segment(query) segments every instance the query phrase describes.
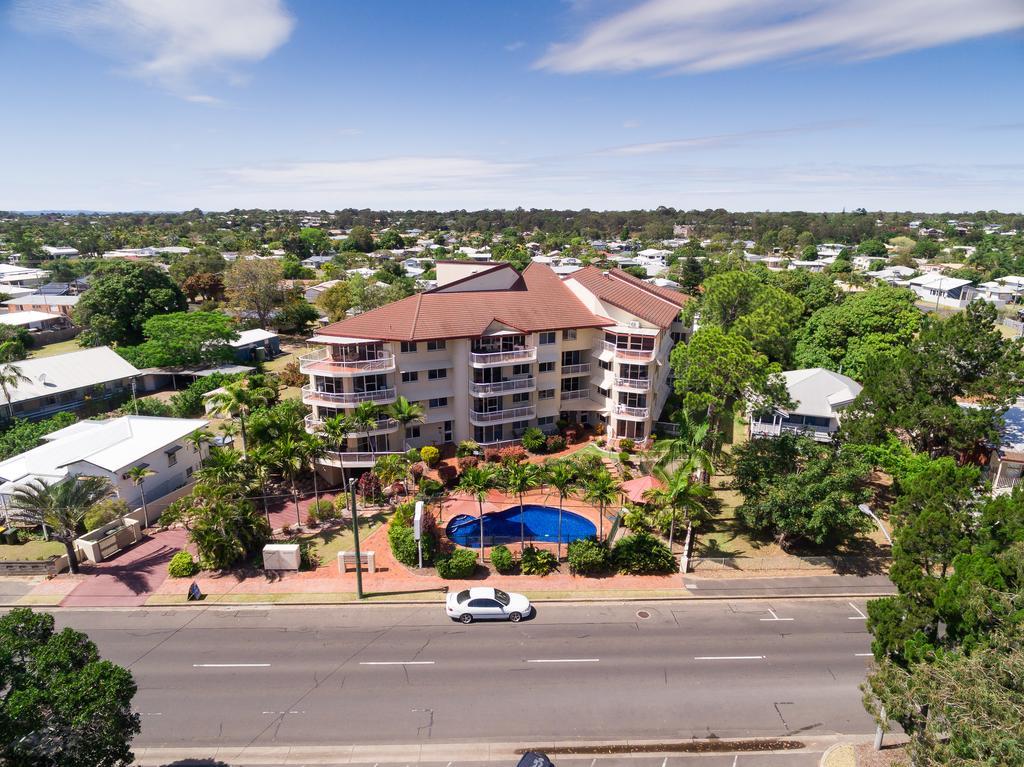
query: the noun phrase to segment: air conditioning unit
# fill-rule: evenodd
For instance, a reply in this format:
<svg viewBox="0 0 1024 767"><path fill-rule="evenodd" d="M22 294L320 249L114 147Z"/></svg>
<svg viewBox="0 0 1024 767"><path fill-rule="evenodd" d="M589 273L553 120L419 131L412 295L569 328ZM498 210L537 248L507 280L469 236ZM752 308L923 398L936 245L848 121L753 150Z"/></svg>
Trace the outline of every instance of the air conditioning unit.
<svg viewBox="0 0 1024 767"><path fill-rule="evenodd" d="M640 322L635 320L631 321L630 321L628 326L631 328L640 328Z"/></svg>

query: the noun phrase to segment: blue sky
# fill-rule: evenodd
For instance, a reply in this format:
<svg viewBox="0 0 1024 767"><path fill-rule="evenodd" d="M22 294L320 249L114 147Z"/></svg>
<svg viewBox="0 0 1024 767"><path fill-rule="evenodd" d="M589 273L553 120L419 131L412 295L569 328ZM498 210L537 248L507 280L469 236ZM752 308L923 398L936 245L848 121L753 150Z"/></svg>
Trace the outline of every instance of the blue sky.
<svg viewBox="0 0 1024 767"><path fill-rule="evenodd" d="M16 0L0 5L0 83L2 90L0 209L158 209L301 208L651 207L765 209L1023 210L1024 206L1024 4L1018 0L677 0L542 2L232 0Z"/></svg>

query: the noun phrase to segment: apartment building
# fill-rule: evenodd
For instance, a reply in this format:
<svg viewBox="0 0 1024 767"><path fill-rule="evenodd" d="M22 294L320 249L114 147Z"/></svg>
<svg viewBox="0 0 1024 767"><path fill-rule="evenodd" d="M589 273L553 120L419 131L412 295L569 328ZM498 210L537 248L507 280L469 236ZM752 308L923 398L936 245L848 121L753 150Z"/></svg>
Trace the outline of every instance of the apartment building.
<svg viewBox="0 0 1024 767"><path fill-rule="evenodd" d="M352 435L341 453L333 453L324 460L323 469L369 467L378 455L431 444L438 445L472 439L483 445L499 445L516 440L530 425L553 432L559 419L593 425L604 422L611 437L645 441L670 391L669 351L687 332L678 318L686 297L668 289L655 287L619 270L581 269L562 279L546 265L533 263L520 274L506 263L438 262L436 288L324 327L309 342L321 347L300 359L300 369L310 377L302 398L312 409L306 428L316 432L326 419L369 401L385 407L401 396L422 404L425 420L406 429L384 416L368 434Z"/></svg>

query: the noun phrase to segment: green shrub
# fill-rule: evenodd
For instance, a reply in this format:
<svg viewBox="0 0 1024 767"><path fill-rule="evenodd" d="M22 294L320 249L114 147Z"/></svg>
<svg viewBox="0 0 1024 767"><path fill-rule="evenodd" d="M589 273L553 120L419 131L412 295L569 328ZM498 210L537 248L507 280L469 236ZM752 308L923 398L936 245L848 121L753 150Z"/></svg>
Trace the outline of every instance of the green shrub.
<svg viewBox="0 0 1024 767"><path fill-rule="evenodd" d="M339 519L339 520L349 513L351 500L349 494L346 492L338 495L333 501L334 507L334 518Z"/></svg>
<svg viewBox="0 0 1024 767"><path fill-rule="evenodd" d="M649 532L651 528L650 514L647 510L639 506L629 505L622 518L623 525L633 532Z"/></svg>
<svg viewBox="0 0 1024 767"><path fill-rule="evenodd" d="M431 498L440 495L444 490L444 486L439 482L428 477L424 477L420 479L418 486L419 494L426 498Z"/></svg>
<svg viewBox="0 0 1024 767"><path fill-rule="evenodd" d="M560 452L565 449L567 442L566 437L559 435L552 435L546 438L546 451L549 453L555 453Z"/></svg>
<svg viewBox="0 0 1024 767"><path fill-rule="evenodd" d="M437 575L446 579L465 579L471 577L476 567L476 554L472 550L459 548L447 556L439 557L436 562Z"/></svg>
<svg viewBox="0 0 1024 767"><path fill-rule="evenodd" d="M568 549L568 560L570 572L577 575L598 575L607 572L610 568L610 553L606 545L593 538L585 538L570 542Z"/></svg>
<svg viewBox="0 0 1024 767"><path fill-rule="evenodd" d="M629 464L631 457L630 453L626 451L623 451L618 454L618 459L621 463L625 464Z"/></svg>
<svg viewBox="0 0 1024 767"><path fill-rule="evenodd" d="M515 556L507 546L503 545L499 545L491 549L490 555L492 564L497 572L504 575L514 574L518 568L518 564Z"/></svg>
<svg viewBox="0 0 1024 767"><path fill-rule="evenodd" d="M313 543L310 541L299 541L300 559L300 570L305 571L312 571L317 569L322 563Z"/></svg>
<svg viewBox="0 0 1024 767"><path fill-rule="evenodd" d="M420 449L420 457L428 466L432 468L436 466L440 459L440 450L433 446L426 446Z"/></svg>
<svg viewBox="0 0 1024 767"><path fill-rule="evenodd" d="M397 507L388 525L388 540L393 555L400 563L415 568L418 564L418 549L417 542L414 538L412 526L416 504L412 501L407 501ZM424 565L429 565L434 559L437 547L436 531L433 515L425 511L423 528L422 545Z"/></svg>
<svg viewBox="0 0 1024 767"><path fill-rule="evenodd" d="M544 452L546 441L546 436L538 427L528 427L523 433L521 440L523 447L528 451L536 454Z"/></svg>
<svg viewBox="0 0 1024 767"><path fill-rule="evenodd" d="M613 561L619 573L637 575L668 574L675 572L678 566L675 558L666 545L649 533L639 532L620 539L616 544L613 551Z"/></svg>
<svg viewBox="0 0 1024 767"><path fill-rule="evenodd" d="M131 511L123 499L106 499L94 505L85 515L83 520L87 531L92 531L119 517L123 517Z"/></svg>
<svg viewBox="0 0 1024 767"><path fill-rule="evenodd" d="M544 576L557 569L558 563L555 555L551 552L531 545L526 548L521 557L521 572L525 575L537 575Z"/></svg>
<svg viewBox="0 0 1024 767"><path fill-rule="evenodd" d="M199 571L199 565L188 551L183 550L176 553L171 559L168 565L168 575L173 578L185 578L195 576Z"/></svg>
<svg viewBox="0 0 1024 767"><path fill-rule="evenodd" d="M618 447L621 452L630 453L634 451L635 445L634 441L632 439L623 437L618 442Z"/></svg>
<svg viewBox="0 0 1024 767"><path fill-rule="evenodd" d="M422 461L421 450L418 448L411 448L405 452L405 457L409 464L413 464Z"/></svg>
<svg viewBox="0 0 1024 767"><path fill-rule="evenodd" d="M456 456L459 457L471 456L480 451L480 447L478 443L472 440L463 440L458 443L456 451Z"/></svg>
<svg viewBox="0 0 1024 767"><path fill-rule="evenodd" d="M331 520L337 518L337 513L333 502L326 499L322 499L311 504L308 511L308 523L312 525L319 525Z"/></svg>

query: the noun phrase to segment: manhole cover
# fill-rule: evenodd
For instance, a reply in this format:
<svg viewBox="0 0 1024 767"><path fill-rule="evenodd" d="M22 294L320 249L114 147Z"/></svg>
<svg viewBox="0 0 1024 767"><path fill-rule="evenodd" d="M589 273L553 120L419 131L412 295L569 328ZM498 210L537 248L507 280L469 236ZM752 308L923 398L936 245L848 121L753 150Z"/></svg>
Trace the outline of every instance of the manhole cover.
<svg viewBox="0 0 1024 767"><path fill-rule="evenodd" d="M650 613L645 610L640 610L636 613L638 618L645 619L650 618Z"/></svg>

